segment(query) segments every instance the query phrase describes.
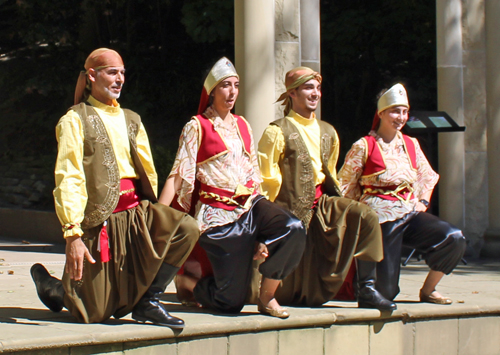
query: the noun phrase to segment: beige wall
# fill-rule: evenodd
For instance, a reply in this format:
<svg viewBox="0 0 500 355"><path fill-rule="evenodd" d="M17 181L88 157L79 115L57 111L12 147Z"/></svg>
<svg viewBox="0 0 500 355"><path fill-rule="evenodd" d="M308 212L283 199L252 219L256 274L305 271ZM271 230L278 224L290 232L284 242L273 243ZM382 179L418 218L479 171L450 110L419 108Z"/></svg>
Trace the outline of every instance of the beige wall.
<svg viewBox="0 0 500 355"><path fill-rule="evenodd" d="M499 158L500 152L500 70L499 66L500 58L500 49L499 51L500 35L499 29L500 23L500 2L492 0L485 0L484 9L485 7L486 78L487 141L488 163L488 197L489 219L489 226L484 238L485 244L482 250L482 254L487 256L499 258L500 254L500 220L498 217L500 210L500 162Z"/></svg>
<svg viewBox="0 0 500 355"><path fill-rule="evenodd" d="M488 216L487 137L486 92L486 60L484 0L462 0L462 30L464 97L464 124L467 128L464 135L465 167L465 233L475 251L480 251L482 244L482 237L488 226Z"/></svg>

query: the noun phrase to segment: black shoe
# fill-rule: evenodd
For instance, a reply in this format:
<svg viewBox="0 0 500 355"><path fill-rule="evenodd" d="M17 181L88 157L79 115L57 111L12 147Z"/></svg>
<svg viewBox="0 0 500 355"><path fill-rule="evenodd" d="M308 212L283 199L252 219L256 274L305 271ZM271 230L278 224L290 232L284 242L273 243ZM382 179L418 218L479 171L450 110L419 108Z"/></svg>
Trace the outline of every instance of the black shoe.
<svg viewBox="0 0 500 355"><path fill-rule="evenodd" d="M139 302L135 307L132 313L132 318L139 322L145 323L146 322L150 322L157 325L165 326L169 327L173 329L180 329L184 328L184 321L181 319L170 315L165 309L158 299L154 298L148 299L143 298Z"/></svg>
<svg viewBox="0 0 500 355"><path fill-rule="evenodd" d="M150 322L156 324L156 325L167 326L174 329L180 329L184 328L184 321L179 318L171 316L165 309L163 305L159 301L167 286L171 282L180 268L164 263L163 263L158 272L150 287L142 297L134 308L131 317L139 322Z"/></svg>
<svg viewBox="0 0 500 355"><path fill-rule="evenodd" d="M392 311L398 309L395 303L387 299L375 289L375 286L377 277L376 272L376 262L370 261L364 261L356 259L357 273L358 280L357 281L358 290L357 299L359 308L374 308L383 311Z"/></svg>
<svg viewBox="0 0 500 355"><path fill-rule="evenodd" d="M30 270L31 275L36 287L37 293L41 302L53 312L60 312L64 306L64 291L61 280L51 276L43 265L39 264L34 264Z"/></svg>
<svg viewBox="0 0 500 355"><path fill-rule="evenodd" d="M358 294L358 308L373 308L377 309L381 311L393 311L397 309L397 305L393 302L388 300L381 295L377 290L371 287L363 287Z"/></svg>

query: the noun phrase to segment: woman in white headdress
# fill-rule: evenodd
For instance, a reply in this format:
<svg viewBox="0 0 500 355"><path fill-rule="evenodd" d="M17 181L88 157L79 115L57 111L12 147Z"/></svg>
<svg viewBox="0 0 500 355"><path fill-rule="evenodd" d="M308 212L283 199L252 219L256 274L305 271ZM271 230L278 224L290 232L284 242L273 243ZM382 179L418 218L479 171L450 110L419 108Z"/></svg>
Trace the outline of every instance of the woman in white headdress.
<svg viewBox="0 0 500 355"><path fill-rule="evenodd" d="M283 318L289 317L288 311L280 306L273 296L281 280L289 274L299 263L305 246L305 232L301 222L289 212L266 200L260 193L261 176L255 152L251 128L244 118L231 113L239 92L239 77L232 63L226 58L221 58L212 68L205 81L197 116L193 116L183 129L175 162L159 201L168 205L177 205L182 209L193 214L199 225L201 233L199 244L207 254L213 273L202 270L202 278L198 280L185 274L182 287L193 288L195 301L205 307L224 312L239 312L244 305L252 278L252 259L265 259L258 268L263 277L258 300L258 308L261 313Z"/></svg>
<svg viewBox="0 0 500 355"><path fill-rule="evenodd" d="M452 304L452 299L443 296L436 290L436 286L445 274L451 273L461 259L465 250L465 238L460 230L446 222L426 212L434 188L440 176L432 169L421 149L417 140L402 134L401 130L408 120L409 103L405 88L400 84L396 84L384 93L378 100L377 109L370 134L355 142L346 156L345 162L339 174L339 178L344 196L366 203L378 214L383 234L384 258L377 266L377 289L385 298L393 300L399 292L399 280L402 245L424 252L430 270L420 291L420 301L441 304Z"/></svg>

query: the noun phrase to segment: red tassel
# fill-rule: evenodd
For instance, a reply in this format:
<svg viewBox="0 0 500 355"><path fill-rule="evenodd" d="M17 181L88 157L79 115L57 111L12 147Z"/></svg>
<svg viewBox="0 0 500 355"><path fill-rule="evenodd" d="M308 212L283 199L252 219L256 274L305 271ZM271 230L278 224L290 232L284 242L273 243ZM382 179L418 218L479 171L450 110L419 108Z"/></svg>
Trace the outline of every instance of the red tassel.
<svg viewBox="0 0 500 355"><path fill-rule="evenodd" d="M111 255L109 245L109 237L107 233L107 221L105 221L101 230L99 237L99 243L98 250L100 251L101 255L101 262L104 263L109 262L111 258Z"/></svg>

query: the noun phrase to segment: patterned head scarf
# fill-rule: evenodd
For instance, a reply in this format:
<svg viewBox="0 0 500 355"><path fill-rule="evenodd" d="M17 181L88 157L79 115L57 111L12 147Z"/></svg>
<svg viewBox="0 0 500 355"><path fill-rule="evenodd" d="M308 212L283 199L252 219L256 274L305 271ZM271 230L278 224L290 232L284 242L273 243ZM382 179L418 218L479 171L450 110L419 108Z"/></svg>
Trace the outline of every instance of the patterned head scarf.
<svg viewBox="0 0 500 355"><path fill-rule="evenodd" d="M93 68L93 69L97 70L109 67L120 67L125 66L121 57L115 50L105 48L100 48L93 51L86 60L84 65L85 71L81 71L79 75L75 90L74 103L75 105L85 101L90 91L90 86L87 82L88 74L89 69Z"/></svg>
<svg viewBox="0 0 500 355"><path fill-rule="evenodd" d="M283 101L282 105L286 105L284 111L285 116L289 113L292 107L291 99L289 93L294 89L312 79L316 79L320 84L322 81L322 76L310 68L306 67L298 67L291 70L286 74L285 78L285 82L286 92L282 93L276 102Z"/></svg>

